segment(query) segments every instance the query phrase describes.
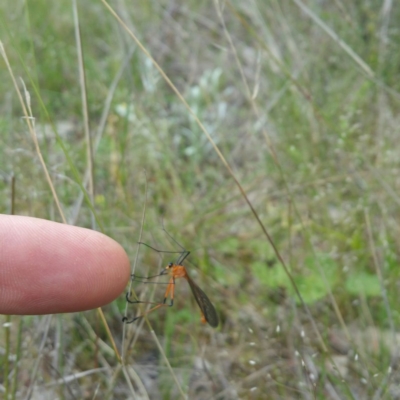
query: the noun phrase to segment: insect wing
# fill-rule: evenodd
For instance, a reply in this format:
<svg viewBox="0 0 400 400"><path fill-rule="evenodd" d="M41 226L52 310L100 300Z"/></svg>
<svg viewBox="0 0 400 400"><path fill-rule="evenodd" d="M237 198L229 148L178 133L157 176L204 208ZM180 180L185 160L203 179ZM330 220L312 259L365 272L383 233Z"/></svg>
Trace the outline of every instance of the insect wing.
<svg viewBox="0 0 400 400"><path fill-rule="evenodd" d="M191 278L188 277L188 282L196 301L200 308L207 322L213 327L217 327L219 322L218 316L215 308L205 293L193 282Z"/></svg>

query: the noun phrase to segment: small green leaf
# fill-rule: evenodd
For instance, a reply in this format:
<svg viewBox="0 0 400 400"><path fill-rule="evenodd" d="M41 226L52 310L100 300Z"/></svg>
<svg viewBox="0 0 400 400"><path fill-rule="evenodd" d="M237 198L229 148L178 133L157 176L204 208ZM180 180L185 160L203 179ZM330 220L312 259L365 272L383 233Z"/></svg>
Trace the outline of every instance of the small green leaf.
<svg viewBox="0 0 400 400"><path fill-rule="evenodd" d="M256 261L251 264L251 266L254 276L263 284L271 288L276 288L280 286L288 287L291 284L283 268L279 264L273 268L269 268L265 262Z"/></svg>
<svg viewBox="0 0 400 400"><path fill-rule="evenodd" d="M311 257L307 257L304 262L304 268L298 271L294 275L294 279L303 299L307 303L311 303L320 299L327 295L330 289L333 290L338 280L338 267L336 263L329 254L321 253ZM273 268L268 268L266 263L256 262L251 264L254 275L258 278L261 283L271 288L283 287L287 288L292 297L297 295L282 267L278 265ZM321 276L321 268L325 276Z"/></svg>
<svg viewBox="0 0 400 400"><path fill-rule="evenodd" d="M348 292L354 295L375 296L380 296L381 292L380 284L377 276L363 272L360 272L349 275L346 281L346 288Z"/></svg>

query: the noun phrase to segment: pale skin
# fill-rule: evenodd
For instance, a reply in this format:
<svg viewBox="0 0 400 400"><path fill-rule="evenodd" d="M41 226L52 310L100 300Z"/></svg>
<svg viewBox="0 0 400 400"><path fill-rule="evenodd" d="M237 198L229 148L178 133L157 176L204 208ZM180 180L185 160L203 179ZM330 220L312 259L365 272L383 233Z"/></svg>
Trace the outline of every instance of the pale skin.
<svg viewBox="0 0 400 400"><path fill-rule="evenodd" d="M123 292L130 277L130 263L124 249L112 239L96 231L35 218L0 214L0 314L15 315L34 315L83 311L103 306L111 302Z"/></svg>

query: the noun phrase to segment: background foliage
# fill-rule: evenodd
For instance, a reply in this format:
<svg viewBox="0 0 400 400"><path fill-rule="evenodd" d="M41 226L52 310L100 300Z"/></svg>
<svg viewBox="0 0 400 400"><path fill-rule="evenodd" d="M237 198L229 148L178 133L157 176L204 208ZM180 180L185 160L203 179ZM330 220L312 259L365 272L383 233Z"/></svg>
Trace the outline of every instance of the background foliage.
<svg viewBox="0 0 400 400"><path fill-rule="evenodd" d="M123 342L121 316L125 306L125 294L103 309L117 346L127 346L128 380L110 347L106 334L94 312L50 317L13 317L0 345L12 352L9 381L17 377L14 398L98 398L175 399L184 394L191 399L400 398L397 352L399 265L399 140L400 58L399 3L387 1L263 1L214 3L210 1L119 1L110 3L185 98L227 160L291 273L292 283L236 185L206 136L152 63L101 2L78 2L90 125L94 151L94 208L106 233L122 244L133 262L136 252L143 206L147 208L142 241L172 251L176 247L161 230L162 222L173 237L192 253L187 269L215 304L222 322L217 330L200 324L197 307L185 282L178 282L175 306L148 316L167 358L162 356L144 320L129 326ZM69 223L93 228L92 213L82 196L77 177L83 182L87 165L74 21L71 1L1 2L1 38L15 75L23 79L29 92L40 147ZM0 211L9 212L11 173L17 177L16 213L60 221L58 214L7 69L0 68L0 142ZM155 274L168 261L149 249L141 248L137 270L142 275ZM162 287L133 283L140 299L162 299ZM322 338L323 346L310 322L310 315ZM30 379L34 364L40 378ZM303 305L295 290L293 281L302 297ZM15 334L7 340L8 328Z"/></svg>

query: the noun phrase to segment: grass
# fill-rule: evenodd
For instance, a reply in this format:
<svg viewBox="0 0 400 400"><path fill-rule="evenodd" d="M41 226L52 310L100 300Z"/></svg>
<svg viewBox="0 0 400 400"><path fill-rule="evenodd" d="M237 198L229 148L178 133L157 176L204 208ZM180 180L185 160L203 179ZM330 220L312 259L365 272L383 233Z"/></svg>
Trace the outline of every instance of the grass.
<svg viewBox="0 0 400 400"><path fill-rule="evenodd" d="M160 228L163 220L168 231L192 253L187 268L217 307L222 322L216 331L200 324L197 307L185 282L179 282L174 307L149 315L149 320L130 325L123 336L121 317L125 308L125 294L102 310L119 352L123 342L126 365L120 366L105 326L95 312L49 317L12 317L1 338L2 390L14 398L95 398L197 399L398 398L397 346L399 263L399 211L398 180L400 143L398 139L400 38L396 25L400 11L396 3L387 11L380 2L293 2L218 3L120 2L110 5L126 24L131 34L116 20L102 1L78 4L89 121L93 144L93 196L82 200L88 145L85 135L73 8L69 1L7 2L0 6L1 36L14 76L21 77L30 93L40 149L67 223L93 228L93 209L104 232L122 244L134 263L144 204L146 209L142 240L159 248L174 249ZM15 213L62 221L32 141L8 71L3 67L0 71L1 106L0 121L0 211L9 212L11 174L16 175ZM136 266L139 275L155 274L167 262L149 249L141 248ZM132 283L140 298L159 299L166 288ZM133 33L190 106L190 111L134 39ZM40 379L29 381L34 367Z"/></svg>

